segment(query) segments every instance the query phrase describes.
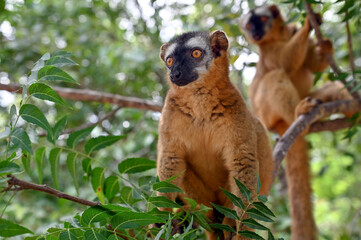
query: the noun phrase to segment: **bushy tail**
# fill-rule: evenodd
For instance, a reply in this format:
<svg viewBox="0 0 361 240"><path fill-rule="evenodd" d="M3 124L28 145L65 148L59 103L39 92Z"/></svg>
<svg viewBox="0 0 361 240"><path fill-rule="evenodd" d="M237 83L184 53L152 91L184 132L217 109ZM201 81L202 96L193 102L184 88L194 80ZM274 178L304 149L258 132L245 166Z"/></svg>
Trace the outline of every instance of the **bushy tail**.
<svg viewBox="0 0 361 240"><path fill-rule="evenodd" d="M308 145L303 136L300 136L290 149L286 157L286 170L288 186L288 193L290 202L291 224L291 240L310 240L317 239L317 231L312 212L313 212L311 196L312 192L311 187L310 169L308 151Z"/></svg>

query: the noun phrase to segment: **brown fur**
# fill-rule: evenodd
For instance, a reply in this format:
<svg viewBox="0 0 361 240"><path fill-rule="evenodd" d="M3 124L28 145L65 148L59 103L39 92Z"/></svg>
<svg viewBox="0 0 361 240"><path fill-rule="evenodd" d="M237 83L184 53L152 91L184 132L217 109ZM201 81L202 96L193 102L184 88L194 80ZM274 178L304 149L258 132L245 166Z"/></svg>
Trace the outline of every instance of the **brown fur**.
<svg viewBox="0 0 361 240"><path fill-rule="evenodd" d="M159 138L158 147L157 170L160 180L164 180L179 174L181 175L172 182L184 190L185 194L159 193L173 200L177 197L189 197L206 206L211 206L210 202L229 207L235 208L222 192L221 187L242 198L240 192L235 183L233 178L237 179L246 185L252 192L252 196L256 197L256 173L260 176L262 186L260 194L267 195L271 185L273 165L272 155L269 140L265 128L255 116L248 110L245 102L239 91L231 82L229 78L228 41L224 33L218 31L210 35L209 40L214 51L219 51L220 55L214 59L209 68L208 72L197 80L183 87L179 87L171 83L171 87L167 95L159 126ZM208 239L218 239L214 233L208 232ZM161 49L161 57L166 48L166 44ZM208 215L210 219L214 218L212 210ZM236 209L239 214L241 209Z"/></svg>
<svg viewBox="0 0 361 240"><path fill-rule="evenodd" d="M250 94L253 110L269 130L273 130L282 135L299 114L307 113L317 102L305 97L317 98L325 102L340 99L351 99L350 95L340 82L331 82L326 84L319 90L311 92L314 81L313 73L323 71L328 65L324 54L334 52L330 40L326 40L318 47L309 37L311 26L307 18L302 28L296 31L294 25L286 25L277 7L273 5L268 7L274 13L273 26L259 42L249 37L249 41L259 46L260 59L257 65L257 71L250 88ZM286 170L290 203L290 209L292 221L291 234L293 240L311 240L317 238L316 226L312 213L312 209L309 158L307 154L309 146L302 135L296 141L289 151L286 157Z"/></svg>

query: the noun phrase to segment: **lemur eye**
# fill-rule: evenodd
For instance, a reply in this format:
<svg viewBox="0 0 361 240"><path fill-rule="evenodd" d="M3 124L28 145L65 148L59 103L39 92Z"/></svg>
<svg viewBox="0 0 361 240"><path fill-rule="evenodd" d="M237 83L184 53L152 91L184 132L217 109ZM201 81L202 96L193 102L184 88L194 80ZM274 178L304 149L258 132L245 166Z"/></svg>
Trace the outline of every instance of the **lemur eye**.
<svg viewBox="0 0 361 240"><path fill-rule="evenodd" d="M168 57L166 60L166 64L169 66L172 66L174 62L173 58L172 57Z"/></svg>
<svg viewBox="0 0 361 240"><path fill-rule="evenodd" d="M251 28L251 24L249 23L246 24L246 29L250 30Z"/></svg>
<svg viewBox="0 0 361 240"><path fill-rule="evenodd" d="M261 19L262 22L266 22L268 19L268 17L266 16L262 16Z"/></svg>
<svg viewBox="0 0 361 240"><path fill-rule="evenodd" d="M198 58L202 56L202 51L197 49L192 51L192 55L194 58Z"/></svg>

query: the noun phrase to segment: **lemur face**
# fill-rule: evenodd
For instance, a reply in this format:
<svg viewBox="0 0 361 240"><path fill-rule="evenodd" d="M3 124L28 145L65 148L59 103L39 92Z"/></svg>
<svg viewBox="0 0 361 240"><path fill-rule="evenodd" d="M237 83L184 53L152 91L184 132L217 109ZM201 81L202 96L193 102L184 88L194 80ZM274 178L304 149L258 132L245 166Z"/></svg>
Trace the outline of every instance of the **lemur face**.
<svg viewBox="0 0 361 240"><path fill-rule="evenodd" d="M243 31L247 36L250 40L252 40L256 42L260 41L264 38L268 31L272 29L273 22L274 20L278 15L278 8L277 10L272 6L265 5L254 9L252 10L244 16L241 20L241 27Z"/></svg>
<svg viewBox="0 0 361 240"><path fill-rule="evenodd" d="M214 55L211 46L209 34L204 32L188 32L177 37L170 42L163 45L161 49L161 59L165 62L171 82L179 86L184 86L199 79L201 75L206 73L212 60L214 59Z"/></svg>

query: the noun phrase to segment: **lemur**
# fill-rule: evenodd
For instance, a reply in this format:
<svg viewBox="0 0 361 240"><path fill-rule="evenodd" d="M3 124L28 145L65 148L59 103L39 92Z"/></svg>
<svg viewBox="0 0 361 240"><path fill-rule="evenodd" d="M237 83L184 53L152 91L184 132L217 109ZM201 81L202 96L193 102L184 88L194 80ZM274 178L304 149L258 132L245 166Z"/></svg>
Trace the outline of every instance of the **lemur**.
<svg viewBox="0 0 361 240"><path fill-rule="evenodd" d="M159 134L157 164L157 173L161 181L180 175L171 182L183 189L184 194L174 193L159 193L159 195L165 196L172 200L179 198L187 205L184 197L192 198L201 204L211 207L210 202L236 209L239 215L241 210L236 208L221 190L221 187L242 198L246 204L246 201L235 184L234 177L243 183L252 193L252 198L256 197L256 189L257 183L256 174L260 176L261 184L260 194L267 195L271 186L272 176L272 171L274 167L269 139L266 130L260 121L248 110L245 102L239 91L230 81L229 74L228 39L223 31L216 31L210 34L205 32L191 32L180 35L168 43L161 46L160 56L166 66L170 89L166 97L159 125ZM208 240L217 239L218 235L214 232L207 232ZM236 224L226 217L222 222L232 226ZM207 215L211 220L215 219L212 210ZM236 236L230 236L225 233L225 238L219 239L235 239ZM172 210L164 208L160 210ZM242 230L246 226L241 226Z"/></svg>
<svg viewBox="0 0 361 240"><path fill-rule="evenodd" d="M314 77L313 73L325 70L328 64L325 58L326 53L333 53L332 43L328 40L324 40L320 45L316 45L314 41L309 38L309 32L312 30L308 18L300 29L296 29L295 25L286 23L275 5L266 5L252 10L241 19L240 26L249 42L259 46L259 60L257 64L255 76L250 86L250 97L253 110L270 131L274 131L282 135L299 114L303 114L307 112L318 103L315 99L319 99L324 102L342 99L351 99L351 96L340 82L328 82L321 88L312 92L311 89L314 83ZM310 172L308 152L308 145L302 135L296 141L289 151L286 157L286 171L290 204L290 209L292 222L291 227L291 236L293 240L304 239L310 240L318 238L312 211Z"/></svg>

